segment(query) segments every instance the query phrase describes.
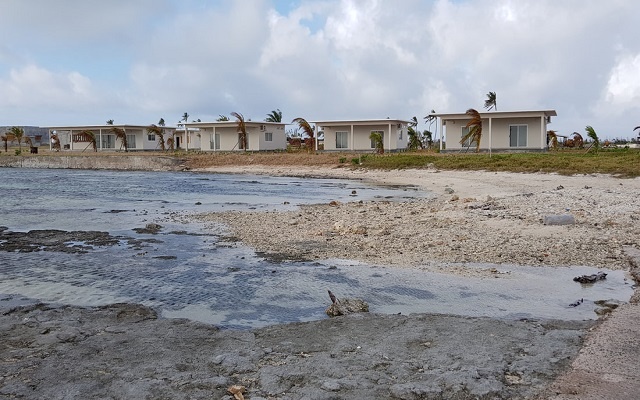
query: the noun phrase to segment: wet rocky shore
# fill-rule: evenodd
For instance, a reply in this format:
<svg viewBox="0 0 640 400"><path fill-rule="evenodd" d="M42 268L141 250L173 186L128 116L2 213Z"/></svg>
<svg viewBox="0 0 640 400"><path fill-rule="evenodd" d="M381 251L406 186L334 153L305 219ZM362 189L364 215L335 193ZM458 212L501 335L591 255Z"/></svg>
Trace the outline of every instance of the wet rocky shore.
<svg viewBox="0 0 640 400"><path fill-rule="evenodd" d="M502 399L530 398L542 392L576 355L592 322L533 321L502 321L485 318L469 318L446 315L392 315L356 314L313 322L278 325L247 331L222 330L213 326L181 319L159 319L153 310L139 305L121 304L91 308L46 305L4 296L0 298L0 363L0 398L95 399L116 398L211 399L233 399L227 390L232 384L246 387L245 399L346 399L350 398L391 399Z"/></svg>

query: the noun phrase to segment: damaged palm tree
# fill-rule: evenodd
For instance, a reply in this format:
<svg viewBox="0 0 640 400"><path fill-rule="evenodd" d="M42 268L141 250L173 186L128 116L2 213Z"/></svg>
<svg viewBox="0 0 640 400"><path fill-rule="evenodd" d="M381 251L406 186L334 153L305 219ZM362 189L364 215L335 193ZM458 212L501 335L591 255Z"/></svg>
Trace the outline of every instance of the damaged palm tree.
<svg viewBox="0 0 640 400"><path fill-rule="evenodd" d="M482 135L482 119L480 114L477 110L473 109L468 109L465 113L471 117L471 119L465 126L469 131L464 135L460 141L460 144L463 145L467 144L468 149L474 142L476 146L476 153L479 152L480 143Z"/></svg>
<svg viewBox="0 0 640 400"><path fill-rule="evenodd" d="M117 139L121 140L121 148L124 148L124 152L128 152L128 147L127 136L125 130L121 128L117 127L114 127L110 129L113 132Z"/></svg>
<svg viewBox="0 0 640 400"><path fill-rule="evenodd" d="M558 145L558 141L557 132L554 130L549 130L547 133L548 142L548 146L553 149L557 149Z"/></svg>
<svg viewBox="0 0 640 400"><path fill-rule="evenodd" d="M292 120L292 125L293 123L297 124L300 129L304 133L308 136L309 142L305 144L308 150L316 150L315 132L313 128L304 118L299 117Z"/></svg>
<svg viewBox="0 0 640 400"><path fill-rule="evenodd" d="M84 130L79 133L80 139L81 137L80 141L85 142L90 142L87 146L83 151L83 152L90 146L92 146L93 151L97 153L97 142L96 138L95 133L90 130Z"/></svg>
<svg viewBox="0 0 640 400"><path fill-rule="evenodd" d="M148 133L156 136L160 139L158 144L160 147L161 151L165 151L166 150L164 137L164 130L158 126L154 124L151 124L147 129Z"/></svg>
<svg viewBox="0 0 640 400"><path fill-rule="evenodd" d="M60 139L57 134L51 134L50 138L51 142L51 146L54 151L60 151L61 148Z"/></svg>
<svg viewBox="0 0 640 400"><path fill-rule="evenodd" d="M240 149L246 151L248 146L248 140L245 121L244 117L242 114L235 112L231 112L231 115L236 118L237 127L237 131L239 136L238 144Z"/></svg>
<svg viewBox="0 0 640 400"><path fill-rule="evenodd" d="M325 312L328 316L333 317L354 313L369 312L369 308L368 304L364 301L360 299L350 298L344 298L340 300L328 289L328 293L332 303L326 310Z"/></svg>

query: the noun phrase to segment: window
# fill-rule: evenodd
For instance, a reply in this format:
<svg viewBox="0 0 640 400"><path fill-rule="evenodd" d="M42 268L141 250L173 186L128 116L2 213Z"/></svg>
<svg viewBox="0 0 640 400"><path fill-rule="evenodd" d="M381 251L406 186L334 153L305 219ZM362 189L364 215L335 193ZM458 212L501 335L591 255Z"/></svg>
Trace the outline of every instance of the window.
<svg viewBox="0 0 640 400"><path fill-rule="evenodd" d="M212 134L214 133L210 134L210 149L215 150L220 150L220 134L218 133Z"/></svg>
<svg viewBox="0 0 640 400"><path fill-rule="evenodd" d="M130 148L136 148L136 135L134 134L128 134L126 135L127 141L127 147Z"/></svg>
<svg viewBox="0 0 640 400"><path fill-rule="evenodd" d="M115 148L115 135L105 134L107 135L102 135L101 148L111 149Z"/></svg>
<svg viewBox="0 0 640 400"><path fill-rule="evenodd" d="M348 132L336 132L336 149L344 149L348 148Z"/></svg>
<svg viewBox="0 0 640 400"><path fill-rule="evenodd" d="M269 142L273 141L273 137L272 139L273 134L270 132L265 132L265 141Z"/></svg>
<svg viewBox="0 0 640 400"><path fill-rule="evenodd" d="M462 147L465 148L476 147L477 145L476 141L469 137L467 140L462 143ZM461 129L462 134L461 135L461 139L466 136L469 132L471 128L463 127Z"/></svg>
<svg viewBox="0 0 640 400"><path fill-rule="evenodd" d="M384 144L384 131L371 131L371 134L379 134ZM370 139L371 143L371 149L376 149L376 142L372 139Z"/></svg>
<svg viewBox="0 0 640 400"><path fill-rule="evenodd" d="M510 136L509 134L510 147L527 147L527 125L511 125L510 128Z"/></svg>
<svg viewBox="0 0 640 400"><path fill-rule="evenodd" d="M154 134L148 134L148 141L156 141L156 135Z"/></svg>

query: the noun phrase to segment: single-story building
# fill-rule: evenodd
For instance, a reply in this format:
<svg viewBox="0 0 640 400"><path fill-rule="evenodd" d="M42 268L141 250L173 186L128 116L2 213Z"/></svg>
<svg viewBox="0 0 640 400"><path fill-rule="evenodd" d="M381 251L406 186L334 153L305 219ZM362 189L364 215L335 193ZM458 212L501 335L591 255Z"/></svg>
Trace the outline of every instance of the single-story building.
<svg viewBox="0 0 640 400"><path fill-rule="evenodd" d="M408 133L407 131L410 121L395 119L373 119L369 120L327 120L309 121L310 124L315 124L316 138L320 132L323 132L324 151L370 151L375 150L375 144L369 136L373 133L381 133L383 140L383 146L385 151L392 151L405 150L408 145Z"/></svg>
<svg viewBox="0 0 640 400"><path fill-rule="evenodd" d="M86 126L68 126L48 127L49 136L56 135L60 143L60 148L64 150L83 150L87 149L91 150L91 138L89 132L93 133L96 141L96 146L98 151L105 151L124 150L123 143L117 136L114 129L121 129L125 133L127 140L127 150L137 151L138 150L160 150L161 147L158 136L148 131L149 126L133 125L88 125ZM176 128L172 127L158 127L164 131L164 137L165 141L173 135ZM50 149L54 144L50 141Z"/></svg>
<svg viewBox="0 0 640 400"><path fill-rule="evenodd" d="M247 145L245 150L240 140L241 134L238 129L238 123L235 121L216 121L214 122L194 122L186 124L189 135L189 149L196 149L195 144L199 143L199 149L203 151L259 151L286 150L287 146L287 140L285 128L285 123L250 121L245 121L245 128L247 135Z"/></svg>
<svg viewBox="0 0 640 400"><path fill-rule="evenodd" d="M540 151L548 148L547 137L547 126L551 121L551 116L557 116L556 110L532 110L530 111L499 111L479 113L482 119L482 133L479 147L481 151ZM467 113L434 113L429 116L437 118L438 131L444 134L446 141L446 151L475 151L475 142L461 144L460 140L470 131L465 125L472 119ZM442 141L440 140L440 149L444 151Z"/></svg>

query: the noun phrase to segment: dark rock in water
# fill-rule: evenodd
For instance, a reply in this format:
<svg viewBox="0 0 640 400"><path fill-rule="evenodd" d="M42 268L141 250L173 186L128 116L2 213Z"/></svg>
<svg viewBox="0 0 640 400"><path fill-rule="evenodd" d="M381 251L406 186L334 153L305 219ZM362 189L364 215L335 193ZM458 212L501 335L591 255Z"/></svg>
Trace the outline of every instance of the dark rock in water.
<svg viewBox="0 0 640 400"><path fill-rule="evenodd" d="M150 223L145 226L145 228L136 228L132 229L137 233L142 234L157 234L162 228L162 226L158 224L152 223Z"/></svg>
<svg viewBox="0 0 640 400"><path fill-rule="evenodd" d="M605 280L607 275L607 274L603 272L599 272L596 274L588 275L584 275L577 277L573 277L573 281L581 283L594 283L599 280Z"/></svg>
<svg viewBox="0 0 640 400"><path fill-rule="evenodd" d="M170 260L178 259L177 258L176 256L168 255L162 255L160 256L156 256L152 257L155 259Z"/></svg>
<svg viewBox="0 0 640 400"><path fill-rule="evenodd" d="M575 302L570 304L569 306L572 307L576 307L583 303L583 298L581 298L581 299Z"/></svg>
<svg viewBox="0 0 640 400"><path fill-rule="evenodd" d="M325 311L328 316L333 317L354 313L369 312L369 308L368 304L364 301L360 299L354 299L344 298L330 305Z"/></svg>

